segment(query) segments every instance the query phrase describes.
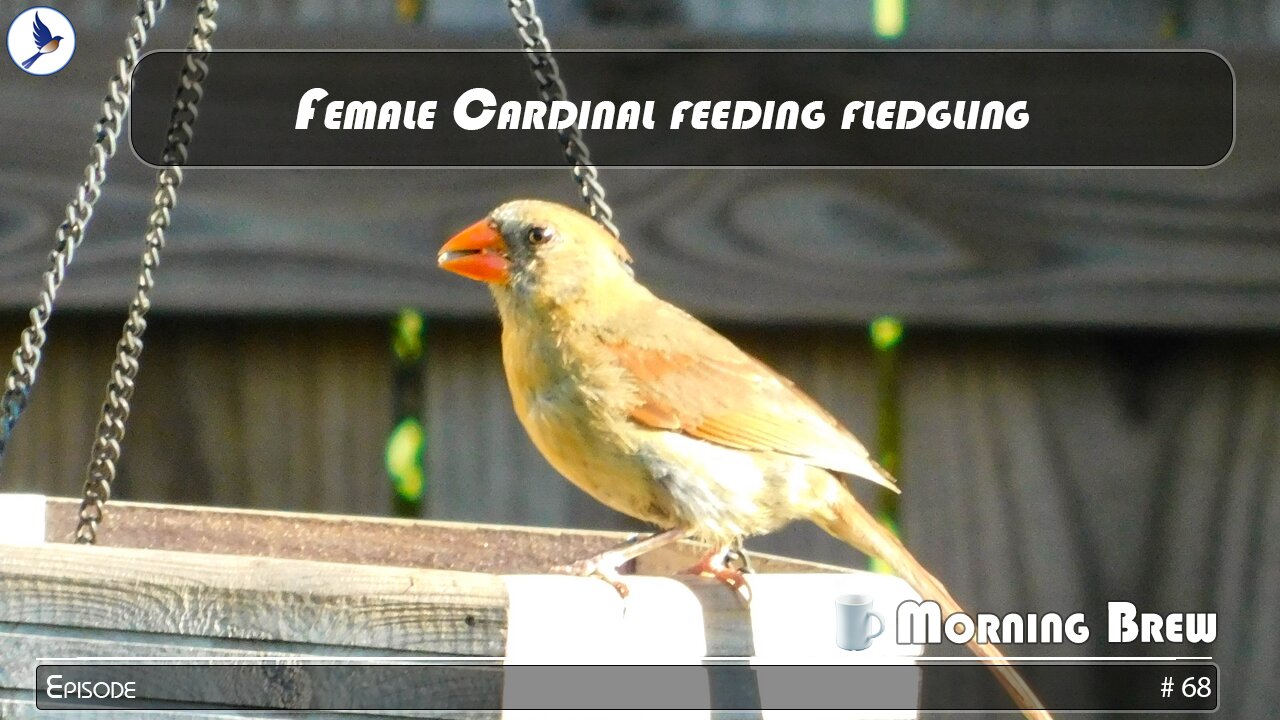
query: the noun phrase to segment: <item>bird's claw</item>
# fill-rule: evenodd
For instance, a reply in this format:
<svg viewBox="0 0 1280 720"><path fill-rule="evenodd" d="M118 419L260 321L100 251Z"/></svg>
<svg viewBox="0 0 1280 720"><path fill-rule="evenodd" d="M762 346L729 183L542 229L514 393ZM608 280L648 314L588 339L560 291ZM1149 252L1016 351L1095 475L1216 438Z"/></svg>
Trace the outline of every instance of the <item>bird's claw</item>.
<svg viewBox="0 0 1280 720"><path fill-rule="evenodd" d="M746 605L750 605L752 598L752 591L745 575L742 571L726 567L714 570L701 572L700 576L713 578L723 583L731 589Z"/></svg>
<svg viewBox="0 0 1280 720"><path fill-rule="evenodd" d="M594 578L602 580L610 584L624 600L629 596L629 588L621 579L617 569L623 562L613 562L621 559L607 553L602 555L573 562L567 565L559 565L551 568L552 573Z"/></svg>
<svg viewBox="0 0 1280 720"><path fill-rule="evenodd" d="M748 554L743 546L739 544L728 549L725 554L724 561L726 567L736 567L741 573L750 574L756 572Z"/></svg>
<svg viewBox="0 0 1280 720"><path fill-rule="evenodd" d="M711 578L719 581L729 587L745 604L750 605L752 597L752 591L743 570L729 567L726 562L726 554L722 551L716 551L705 556L696 564L684 570L681 574L688 574Z"/></svg>

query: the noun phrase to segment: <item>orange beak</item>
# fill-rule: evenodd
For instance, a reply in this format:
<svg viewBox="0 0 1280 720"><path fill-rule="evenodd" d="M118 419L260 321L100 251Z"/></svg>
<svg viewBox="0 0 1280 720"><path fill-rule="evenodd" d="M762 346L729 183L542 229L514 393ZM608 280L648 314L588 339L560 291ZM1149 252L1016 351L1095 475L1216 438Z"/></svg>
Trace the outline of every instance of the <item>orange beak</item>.
<svg viewBox="0 0 1280 720"><path fill-rule="evenodd" d="M486 219L475 223L458 233L439 249L438 267L471 279L492 283L503 283L508 280L510 263L506 254L507 248L501 235L490 220Z"/></svg>

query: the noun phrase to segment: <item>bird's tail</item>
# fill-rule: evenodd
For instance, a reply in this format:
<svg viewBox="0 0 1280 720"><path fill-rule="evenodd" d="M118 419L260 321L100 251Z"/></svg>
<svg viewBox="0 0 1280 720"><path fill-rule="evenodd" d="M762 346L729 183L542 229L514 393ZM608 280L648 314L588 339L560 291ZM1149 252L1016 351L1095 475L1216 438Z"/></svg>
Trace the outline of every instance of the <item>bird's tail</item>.
<svg viewBox="0 0 1280 720"><path fill-rule="evenodd" d="M963 611L942 583L934 577L920 564L897 538L885 528L846 490L834 509L833 516L820 521L824 530L862 552L880 558L925 599L935 601L940 606L942 618ZM995 645L978 643L975 639L968 642L969 647L976 655L990 659L989 667L1028 720L1054 720L1043 708L1043 704Z"/></svg>
<svg viewBox="0 0 1280 720"><path fill-rule="evenodd" d="M40 56L42 54L39 52L29 58L21 64L24 69L29 69Z"/></svg>

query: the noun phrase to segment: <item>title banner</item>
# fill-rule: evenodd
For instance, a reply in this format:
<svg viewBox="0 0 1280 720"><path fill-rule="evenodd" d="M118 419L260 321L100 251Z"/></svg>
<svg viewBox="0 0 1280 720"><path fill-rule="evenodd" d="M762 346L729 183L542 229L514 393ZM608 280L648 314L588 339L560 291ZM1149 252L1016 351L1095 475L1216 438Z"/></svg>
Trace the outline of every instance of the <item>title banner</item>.
<svg viewBox="0 0 1280 720"><path fill-rule="evenodd" d="M1017 709L988 667L978 662L919 659L915 664L875 665L756 665L745 661L709 660L700 665L504 665L500 660L408 659L401 662L351 660L343 665L304 660L243 659L238 661L178 662L171 664L42 664L36 668L35 703L41 710L156 710L469 711L496 718L501 710L702 710L739 711L780 710L970 710L1011 711ZM1213 662L1011 662L1038 695L1048 711L1176 712L1210 712L1218 709L1219 670Z"/></svg>
<svg viewBox="0 0 1280 720"><path fill-rule="evenodd" d="M216 51L208 54L209 69L187 166L340 167L556 167L564 162L554 134L576 126L583 132L596 163L604 166L883 167L1209 167L1225 159L1234 142L1234 74L1226 59L1207 51L557 51L570 100L541 101L524 53L515 51ZM137 155L148 164L162 166L174 95L185 51L159 51L144 56L134 73L130 137Z"/></svg>

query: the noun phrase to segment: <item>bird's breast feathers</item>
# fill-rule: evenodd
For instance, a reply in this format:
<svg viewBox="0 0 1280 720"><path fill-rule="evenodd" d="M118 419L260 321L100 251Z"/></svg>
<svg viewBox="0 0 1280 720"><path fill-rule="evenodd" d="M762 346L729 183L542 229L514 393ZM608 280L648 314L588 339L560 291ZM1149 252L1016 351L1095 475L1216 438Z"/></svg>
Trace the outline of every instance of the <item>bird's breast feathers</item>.
<svg viewBox="0 0 1280 720"><path fill-rule="evenodd" d="M553 467L581 489L615 510L662 525L669 525L672 520L638 453L640 429L629 426L624 414L611 407L617 398L621 370L603 365L591 365L581 357L572 356L565 347L555 344L547 334L528 333L521 325L504 323L502 347L506 374L515 412L533 443Z"/></svg>

